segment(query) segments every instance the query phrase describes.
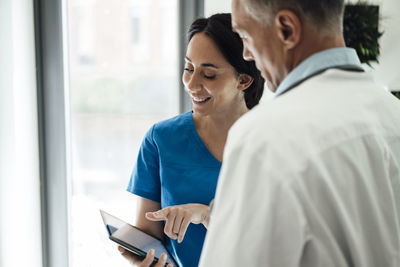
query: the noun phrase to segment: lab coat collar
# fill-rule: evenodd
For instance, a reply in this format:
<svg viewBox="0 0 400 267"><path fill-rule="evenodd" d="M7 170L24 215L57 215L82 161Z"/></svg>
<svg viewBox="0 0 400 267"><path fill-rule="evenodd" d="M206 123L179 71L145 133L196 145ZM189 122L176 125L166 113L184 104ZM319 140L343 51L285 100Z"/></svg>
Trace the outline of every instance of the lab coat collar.
<svg viewBox="0 0 400 267"><path fill-rule="evenodd" d="M340 47L338 48L334 48L318 52L308 57L289 73L287 77L283 80L277 89L275 93L275 97L276 97L290 90L309 78L318 74L328 69L333 68L337 68L352 71L365 71L362 67L359 59L355 50L351 48Z"/></svg>

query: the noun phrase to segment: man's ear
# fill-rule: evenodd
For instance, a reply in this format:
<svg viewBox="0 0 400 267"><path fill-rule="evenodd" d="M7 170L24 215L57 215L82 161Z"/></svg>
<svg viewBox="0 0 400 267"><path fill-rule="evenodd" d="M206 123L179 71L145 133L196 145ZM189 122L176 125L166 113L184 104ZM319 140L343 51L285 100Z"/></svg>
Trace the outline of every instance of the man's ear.
<svg viewBox="0 0 400 267"><path fill-rule="evenodd" d="M275 25L277 29L278 33L278 37L287 49L291 49L297 46L300 41L302 32L302 24L300 18L293 12L287 9L283 9L278 12L275 17Z"/></svg>
<svg viewBox="0 0 400 267"><path fill-rule="evenodd" d="M250 75L246 74L239 74L239 80L238 89L241 90L245 90L249 87L250 87L254 80Z"/></svg>

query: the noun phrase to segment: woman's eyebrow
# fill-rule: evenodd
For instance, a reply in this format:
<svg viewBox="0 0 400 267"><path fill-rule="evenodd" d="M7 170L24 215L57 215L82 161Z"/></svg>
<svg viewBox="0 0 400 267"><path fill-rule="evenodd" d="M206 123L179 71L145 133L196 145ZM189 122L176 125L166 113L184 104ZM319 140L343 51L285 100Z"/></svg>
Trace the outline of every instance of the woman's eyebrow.
<svg viewBox="0 0 400 267"><path fill-rule="evenodd" d="M218 69L218 67L211 63L202 63L201 66L204 67L210 67Z"/></svg>
<svg viewBox="0 0 400 267"><path fill-rule="evenodd" d="M220 68L215 65L211 63L204 63L200 64L200 66L205 67L210 67L218 69L218 68ZM185 59L190 62L192 62L190 58L186 56L185 55Z"/></svg>

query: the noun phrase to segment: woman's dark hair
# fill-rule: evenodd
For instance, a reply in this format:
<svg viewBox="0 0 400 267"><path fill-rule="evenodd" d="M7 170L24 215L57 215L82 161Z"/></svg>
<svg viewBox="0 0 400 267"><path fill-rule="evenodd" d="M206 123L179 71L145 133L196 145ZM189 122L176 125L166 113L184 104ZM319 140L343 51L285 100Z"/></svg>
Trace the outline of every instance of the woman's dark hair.
<svg viewBox="0 0 400 267"><path fill-rule="evenodd" d="M254 62L245 61L242 56L243 48L242 41L238 34L232 31L231 14L226 13L212 15L208 18L201 18L194 21L191 25L188 32L188 40L189 42L196 33L204 33L214 41L225 58L239 74L246 74L250 76L254 79L251 85L244 91L244 95L246 106L250 109L257 105L262 96L264 87L264 80L256 67Z"/></svg>

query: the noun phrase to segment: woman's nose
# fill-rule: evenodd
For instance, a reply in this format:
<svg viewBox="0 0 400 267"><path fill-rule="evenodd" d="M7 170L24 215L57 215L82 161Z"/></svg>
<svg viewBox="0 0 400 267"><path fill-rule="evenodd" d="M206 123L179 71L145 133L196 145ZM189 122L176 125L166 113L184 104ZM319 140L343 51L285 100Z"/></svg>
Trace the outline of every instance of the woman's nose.
<svg viewBox="0 0 400 267"><path fill-rule="evenodd" d="M188 91L193 92L195 92L201 90L201 84L198 77L197 77L198 75L194 73L191 74L189 78L186 85Z"/></svg>

